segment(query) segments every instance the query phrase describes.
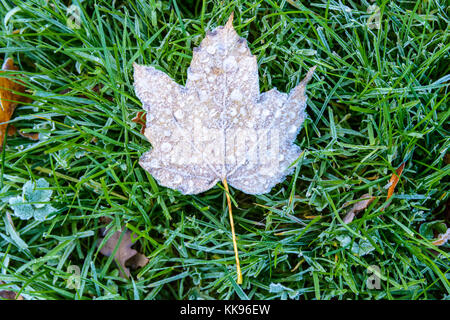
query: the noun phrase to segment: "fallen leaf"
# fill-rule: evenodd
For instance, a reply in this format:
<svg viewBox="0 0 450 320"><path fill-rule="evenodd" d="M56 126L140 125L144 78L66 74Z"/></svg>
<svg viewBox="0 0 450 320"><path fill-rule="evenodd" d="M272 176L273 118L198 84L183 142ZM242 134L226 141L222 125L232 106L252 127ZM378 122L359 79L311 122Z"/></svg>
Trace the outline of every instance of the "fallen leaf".
<svg viewBox="0 0 450 320"><path fill-rule="evenodd" d="M445 244L450 238L450 228L448 228L446 232L442 234L439 234L438 239L432 242L433 245L440 246Z"/></svg>
<svg viewBox="0 0 450 320"><path fill-rule="evenodd" d="M0 296L2 299L11 300L24 300L24 298L16 293L17 292L11 291L0 291Z"/></svg>
<svg viewBox="0 0 450 320"><path fill-rule="evenodd" d="M24 299L20 294L19 296L16 292L9 290L0 290L0 297L1 299L12 300L24 300ZM5 283L0 281L0 285Z"/></svg>
<svg viewBox="0 0 450 320"><path fill-rule="evenodd" d="M112 220L111 218L105 216L101 216L99 219L99 220L101 224L105 224L105 225L109 224ZM107 230L105 228L102 232L103 236L105 234Z"/></svg>
<svg viewBox="0 0 450 320"><path fill-rule="evenodd" d="M13 125L9 125L8 127L7 134L8 136L12 136L17 132L17 128Z"/></svg>
<svg viewBox="0 0 450 320"><path fill-rule="evenodd" d="M444 159L444 163L446 164L450 164L450 155L448 152L446 155L445 153Z"/></svg>
<svg viewBox="0 0 450 320"><path fill-rule="evenodd" d="M8 122L11 118L18 103L23 102L27 102L30 100L26 97L22 96L16 93L25 93L25 88L20 81L14 81L9 78L0 76L0 151L2 147L7 126L8 125L4 122ZM13 58L9 58L4 61L0 74L6 72L4 71L19 70L14 64Z"/></svg>
<svg viewBox="0 0 450 320"><path fill-rule="evenodd" d="M138 124L142 125L140 132L142 134L146 133L145 132L146 126L146 115L144 112L140 111L136 114L136 116L130 121L132 121Z"/></svg>
<svg viewBox="0 0 450 320"><path fill-rule="evenodd" d="M149 260L145 255L138 253L137 252L134 256L127 260L126 265L127 266L134 270L145 266L149 261Z"/></svg>
<svg viewBox="0 0 450 320"><path fill-rule="evenodd" d="M131 238L132 233L130 230L126 229L121 232L117 231L112 235L100 249L101 253L106 256L111 256L118 243L121 236L123 234L121 241L114 256L115 261L118 263L121 268L119 268L120 274L123 277L130 278L130 270L126 267L129 266L134 269L145 266L148 262L148 258L131 248L133 245L132 236ZM104 240L100 237L100 241Z"/></svg>
<svg viewBox="0 0 450 320"><path fill-rule="evenodd" d="M392 175L387 186L389 186L386 201L390 199L394 193L395 189L396 186L399 180L405 166L405 162L404 162L395 170L397 171L393 174ZM382 208L381 207L381 211L385 211L383 210L386 209L388 205L386 207Z"/></svg>
<svg viewBox="0 0 450 320"><path fill-rule="evenodd" d="M256 56L252 55L245 39L238 36L232 24L232 14L225 26L221 26L207 33L200 46L194 49L192 60L187 73L187 81L185 86L179 85L163 72L149 66L134 65L134 85L136 94L143 104L143 109L147 111L145 135L154 148L141 156L139 164L145 169L163 186L178 190L184 194L196 194L210 189L219 181L226 181L232 186L249 194L260 194L267 193L277 184L283 181L295 168L291 165L300 157L301 149L293 143L306 117L306 85L312 77L315 67L311 68L304 79L287 95L275 89L260 94L258 68Z"/></svg>
<svg viewBox="0 0 450 320"><path fill-rule="evenodd" d="M367 208L370 203L376 198L367 194L363 194L357 201L348 212L346 216L342 219L345 224L352 222L356 214L357 213ZM349 206L349 202L345 202L347 203L344 203L343 207Z"/></svg>
<svg viewBox="0 0 450 320"><path fill-rule="evenodd" d="M39 140L39 133L35 133L31 132L30 133L24 132L21 130L18 131L18 132L21 136L35 141Z"/></svg>
<svg viewBox="0 0 450 320"><path fill-rule="evenodd" d="M405 162L403 162L396 170L395 174L392 175L389 182L390 187L389 187L388 191L387 200L394 194L394 191L397 184L405 166Z"/></svg>

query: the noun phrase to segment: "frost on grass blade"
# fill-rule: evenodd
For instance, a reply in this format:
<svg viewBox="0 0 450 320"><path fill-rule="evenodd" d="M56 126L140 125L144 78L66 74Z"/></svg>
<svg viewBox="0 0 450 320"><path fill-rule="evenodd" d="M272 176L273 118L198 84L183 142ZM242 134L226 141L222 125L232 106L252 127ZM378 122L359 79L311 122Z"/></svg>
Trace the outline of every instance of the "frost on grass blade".
<svg viewBox="0 0 450 320"><path fill-rule="evenodd" d="M288 94L280 92L275 89L260 94L257 62L256 57L251 54L245 39L239 37L232 25L232 15L226 24L208 32L198 48L194 48L193 56L187 75L187 82L185 86L179 85L163 72L151 67L134 64L134 86L137 95L142 102L147 114L145 135L152 144L154 148L142 156L140 160L141 166L150 172L161 185L178 190L185 194L195 194L208 190L219 181L227 180L230 185L249 194L261 194L269 192L277 183L282 182L293 169L288 167L299 157L301 150L293 143L305 119L306 96L305 91L306 85L313 75L315 67L311 68L304 79Z"/></svg>

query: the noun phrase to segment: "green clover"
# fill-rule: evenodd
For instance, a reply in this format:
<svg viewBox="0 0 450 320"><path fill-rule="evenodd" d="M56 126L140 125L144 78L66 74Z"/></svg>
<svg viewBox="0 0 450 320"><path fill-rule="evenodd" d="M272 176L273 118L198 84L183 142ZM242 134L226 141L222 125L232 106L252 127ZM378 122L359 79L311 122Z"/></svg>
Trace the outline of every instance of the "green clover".
<svg viewBox="0 0 450 320"><path fill-rule="evenodd" d="M15 216L23 220L27 220L33 217L38 221L42 221L46 220L47 216L57 211L57 209L50 205L49 202L53 191L49 189L49 184L45 179L41 178L35 182L31 181L27 181L22 188L22 195L20 196L9 198L9 203L14 212Z"/></svg>

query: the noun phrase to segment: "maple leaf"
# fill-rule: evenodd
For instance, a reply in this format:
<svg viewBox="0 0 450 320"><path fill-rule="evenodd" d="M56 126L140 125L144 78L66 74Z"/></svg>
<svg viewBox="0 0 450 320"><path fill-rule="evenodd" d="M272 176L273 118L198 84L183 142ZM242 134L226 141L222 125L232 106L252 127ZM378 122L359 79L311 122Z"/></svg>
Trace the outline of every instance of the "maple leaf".
<svg viewBox="0 0 450 320"><path fill-rule="evenodd" d="M25 90L25 88L20 82L11 80L10 78L0 76L0 150L2 149L4 138L4 136L7 126L6 122L10 120L16 107L18 103L22 102L26 102L30 101L30 99L16 93L23 93ZM18 68L14 64L13 58L9 58L5 60L0 73L4 73L5 71L18 70ZM7 133L11 136L11 131Z"/></svg>
<svg viewBox="0 0 450 320"><path fill-rule="evenodd" d="M269 192L276 184L282 182L293 169L288 167L300 156L300 148L293 143L305 119L306 97L305 93L306 85L313 75L315 67L311 68L304 79L288 94L282 93L275 89L260 94L257 62L256 57L252 55L244 38L239 37L232 25L232 14L225 26L221 26L212 31L208 32L198 48L194 48L193 57L187 73L187 81L185 86L179 85L163 72L149 66L134 65L134 85L136 94L147 112L145 135L154 148L141 156L140 165L149 172L161 185L178 190L184 194L196 194L210 189L219 181L227 181L232 186L249 194L261 194Z"/></svg>

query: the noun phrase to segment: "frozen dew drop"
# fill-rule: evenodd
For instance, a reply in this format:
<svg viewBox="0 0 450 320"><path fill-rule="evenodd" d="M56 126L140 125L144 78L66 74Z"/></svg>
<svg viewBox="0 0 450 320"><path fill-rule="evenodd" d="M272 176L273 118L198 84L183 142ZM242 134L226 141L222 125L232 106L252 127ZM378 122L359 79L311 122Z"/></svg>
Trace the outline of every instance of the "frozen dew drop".
<svg viewBox="0 0 450 320"><path fill-rule="evenodd" d="M240 101L242 99L242 95L240 90L236 88L232 91L230 96L231 100L236 101Z"/></svg>
<svg viewBox="0 0 450 320"><path fill-rule="evenodd" d="M183 180L183 179L180 175L176 175L178 176L175 176L174 181L175 184L180 184Z"/></svg>
<svg viewBox="0 0 450 320"><path fill-rule="evenodd" d="M179 110L175 111L174 115L177 120L180 120L184 118L184 112L182 110Z"/></svg>
<svg viewBox="0 0 450 320"><path fill-rule="evenodd" d="M223 63L223 67L226 72L230 72L235 70L237 69L237 65L236 60L233 56L230 56L226 58Z"/></svg>
<svg viewBox="0 0 450 320"><path fill-rule="evenodd" d="M212 55L215 54L216 50L216 46L214 45L209 45L206 49L207 52Z"/></svg>
<svg viewBox="0 0 450 320"><path fill-rule="evenodd" d="M164 142L161 146L161 150L164 152L168 152L172 149L172 145L170 143L166 142Z"/></svg>

